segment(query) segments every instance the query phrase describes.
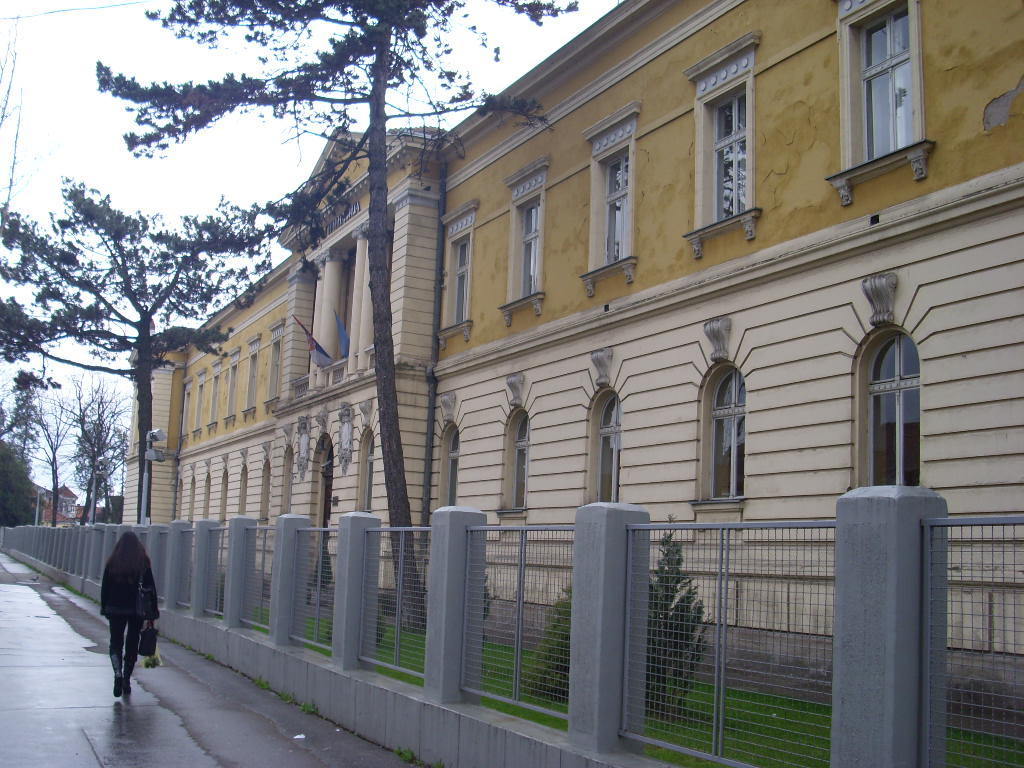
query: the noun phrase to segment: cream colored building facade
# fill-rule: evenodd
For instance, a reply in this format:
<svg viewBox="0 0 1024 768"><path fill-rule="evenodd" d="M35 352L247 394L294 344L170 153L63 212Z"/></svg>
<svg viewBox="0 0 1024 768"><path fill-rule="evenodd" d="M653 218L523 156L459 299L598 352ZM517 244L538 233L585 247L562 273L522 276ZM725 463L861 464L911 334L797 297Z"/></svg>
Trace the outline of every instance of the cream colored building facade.
<svg viewBox="0 0 1024 768"><path fill-rule="evenodd" d="M584 502L615 499L647 506L655 519L755 520L831 517L838 496L856 485L915 482L942 492L953 513L1020 512L1024 469L1024 94L1024 11L1008 0L969 5L951 0L793 0L782 14L771 0L631 0L622 4L510 88L536 97L545 107L546 127L475 116L458 127L459 144L426 169L415 141L397 145L392 156L390 203L393 231L392 302L403 442L414 516L450 502L481 508L496 522L565 523ZM347 209L331 213L330 235L306 254L313 266L303 269L298 253L276 270L255 306L210 318L234 329L220 359L191 354L157 377L170 435L184 435L178 458L154 471L153 520L297 511L326 523L337 513L367 508L386 516L379 452L365 265L365 189L357 178ZM311 363L304 333L292 317L300 318L337 362L324 370ZM335 312L351 337L350 354L341 360ZM242 404L255 353L257 402ZM235 408L227 399L225 377L238 376Z"/></svg>

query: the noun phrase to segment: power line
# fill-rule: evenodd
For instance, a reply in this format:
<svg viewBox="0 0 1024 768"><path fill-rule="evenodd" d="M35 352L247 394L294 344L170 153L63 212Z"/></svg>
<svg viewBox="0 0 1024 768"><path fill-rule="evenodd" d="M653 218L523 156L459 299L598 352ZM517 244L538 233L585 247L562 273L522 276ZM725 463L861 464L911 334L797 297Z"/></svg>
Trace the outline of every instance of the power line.
<svg viewBox="0 0 1024 768"><path fill-rule="evenodd" d="M5 17L0 17L0 21L16 21L63 13L109 9L144 4L150 2L150 0L129 0L124 2L95 6L57 9L30 14Z"/></svg>

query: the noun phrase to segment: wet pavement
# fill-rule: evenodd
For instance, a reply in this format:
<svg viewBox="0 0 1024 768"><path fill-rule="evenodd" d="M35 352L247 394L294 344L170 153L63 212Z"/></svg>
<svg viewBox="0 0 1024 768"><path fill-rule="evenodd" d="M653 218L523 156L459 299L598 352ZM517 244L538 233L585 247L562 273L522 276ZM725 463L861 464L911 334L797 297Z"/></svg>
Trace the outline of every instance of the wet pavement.
<svg viewBox="0 0 1024 768"><path fill-rule="evenodd" d="M107 626L94 603L60 587L4 554L0 556L0 767L13 768L123 766L210 768L218 766L293 768L336 766L343 768L397 768L408 765L392 753L301 710L232 671L186 649L165 641L159 646L164 665L153 669L136 668L130 697L112 697L112 673L107 654Z"/></svg>

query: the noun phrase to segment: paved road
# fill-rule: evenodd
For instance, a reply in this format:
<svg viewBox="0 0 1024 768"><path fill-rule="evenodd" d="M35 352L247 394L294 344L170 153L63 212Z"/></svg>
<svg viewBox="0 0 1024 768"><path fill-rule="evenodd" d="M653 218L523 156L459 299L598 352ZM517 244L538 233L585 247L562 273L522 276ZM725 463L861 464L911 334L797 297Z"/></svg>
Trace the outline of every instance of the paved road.
<svg viewBox="0 0 1024 768"><path fill-rule="evenodd" d="M398 768L408 765L392 753L304 712L228 669L167 641L160 644L164 665L154 669L136 668L130 700L112 698L112 673L107 655L107 628L94 603L52 583L6 555L0 554L0 766L4 768L78 767L213 768L220 766L291 768Z"/></svg>

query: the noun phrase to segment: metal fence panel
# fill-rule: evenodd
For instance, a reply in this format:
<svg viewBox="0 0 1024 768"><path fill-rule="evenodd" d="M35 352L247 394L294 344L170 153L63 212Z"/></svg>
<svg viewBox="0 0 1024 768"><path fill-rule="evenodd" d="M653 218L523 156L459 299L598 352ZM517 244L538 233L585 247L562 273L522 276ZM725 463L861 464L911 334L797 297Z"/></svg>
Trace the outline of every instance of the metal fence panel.
<svg viewBox="0 0 1024 768"><path fill-rule="evenodd" d="M925 521L924 531L926 580L928 599L925 633L929 679L925 686L927 729L927 764L931 766L995 766L1024 765L1024 516L1002 518L940 519Z"/></svg>
<svg viewBox="0 0 1024 768"><path fill-rule="evenodd" d="M242 528L244 537L243 603L241 620L243 624L269 631L271 596L272 568L274 554L275 526Z"/></svg>
<svg viewBox="0 0 1024 768"><path fill-rule="evenodd" d="M178 573L178 591L176 601L176 606L187 608L191 607L193 555L194 530L188 529L180 532L180 560L181 566Z"/></svg>
<svg viewBox="0 0 1024 768"><path fill-rule="evenodd" d="M465 634L462 687L469 692L565 718L568 708L573 526L471 527L468 537Z"/></svg>
<svg viewBox="0 0 1024 768"><path fill-rule="evenodd" d="M337 564L337 529L319 528L300 529L296 532L295 589L293 601L292 626L290 636L293 641L330 654L332 646L335 587L335 575Z"/></svg>
<svg viewBox="0 0 1024 768"><path fill-rule="evenodd" d="M430 529L418 527L367 529L360 651L360 659L373 664L401 671L419 678L423 678L426 634L427 572L429 565Z"/></svg>
<svg viewBox="0 0 1024 768"><path fill-rule="evenodd" d="M222 618L224 610L224 595L227 563L228 541L228 530L226 526L209 528L209 543L208 560L205 565L207 569L206 594L203 608L205 613Z"/></svg>
<svg viewBox="0 0 1024 768"><path fill-rule="evenodd" d="M667 524L630 527L626 660L622 730L625 737L731 765L828 767L830 756L832 633L834 590L834 522L816 524Z"/></svg>

